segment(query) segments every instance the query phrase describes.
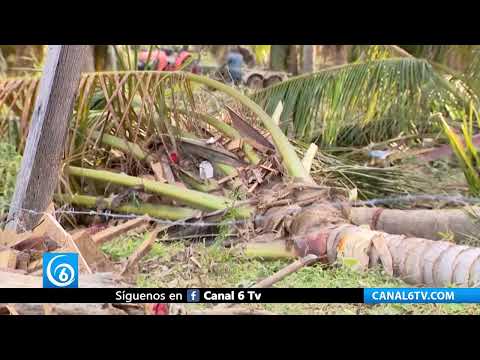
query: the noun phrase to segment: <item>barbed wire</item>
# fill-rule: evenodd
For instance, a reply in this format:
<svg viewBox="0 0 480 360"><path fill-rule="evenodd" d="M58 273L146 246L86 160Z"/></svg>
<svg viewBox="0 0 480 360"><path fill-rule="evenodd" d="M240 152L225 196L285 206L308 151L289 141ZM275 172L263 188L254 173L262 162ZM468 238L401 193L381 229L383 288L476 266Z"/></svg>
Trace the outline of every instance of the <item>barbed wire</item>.
<svg viewBox="0 0 480 360"><path fill-rule="evenodd" d="M417 201L424 200L458 202L464 204L480 202L480 198L468 197L460 195L424 195L408 195L378 199L374 199L363 201L339 201L329 203L335 205L344 205L347 203L365 206L374 204ZM184 220L175 221L171 220L164 220L153 218L149 218L150 221L160 224L173 226L176 225L198 227L244 224L253 220L251 219L235 220L231 221L211 222L198 221L196 222L188 222ZM86 211L76 210L72 208L63 207L53 212L55 214L78 214L125 219L134 219L144 217L132 214L116 214L109 211L102 212L96 211ZM174 241L198 238L213 238L223 234L217 233L212 233L204 234L201 233L192 235L168 237L164 239L160 239L157 241ZM308 236L318 234L318 228L298 235L290 234L283 236L279 234L276 240L294 241L295 244L298 240L305 240ZM40 212L28 209L20 209L18 210L41 215L49 214L46 212ZM437 259L423 259L423 264L433 264ZM269 216L258 215L254 219L269 219L275 215ZM415 249L409 248L405 254L405 258L414 253ZM307 248L301 249L302 252L309 253L308 241L304 244ZM232 233L224 234L230 237L241 236L241 234ZM354 227L354 224L345 223L342 227ZM397 234L389 234L387 235L400 236L407 238L410 236ZM436 242L425 238L424 240L432 241L431 246Z"/></svg>
<svg viewBox="0 0 480 360"><path fill-rule="evenodd" d="M334 201L328 203L335 207L341 207L345 205L349 205L354 207L361 206L369 206L386 205L424 201L456 203L464 205L480 203L480 198L472 197L466 197L460 194L452 195L437 195L422 194L418 195L404 195L393 197L380 198L367 200L356 200ZM263 215L257 215L249 219L227 220L212 222L205 221L201 219L202 216L178 220L167 220L150 217L149 220L160 225L194 227L202 228L206 227L243 225L255 221L265 221L277 215L273 214L269 216ZM125 214L115 213L110 210L100 211L91 210L87 211L83 210L77 210L73 207L64 207L54 211L54 215L60 214L77 215L98 216L115 219L124 219L129 220L141 218L146 215ZM23 208L12 208L15 211L31 213L37 215L44 215L47 213ZM12 209L10 205L5 205L6 208ZM208 217L210 214L206 214L202 217ZM7 221L0 223L3 226ZM228 208L224 210L228 212Z"/></svg>

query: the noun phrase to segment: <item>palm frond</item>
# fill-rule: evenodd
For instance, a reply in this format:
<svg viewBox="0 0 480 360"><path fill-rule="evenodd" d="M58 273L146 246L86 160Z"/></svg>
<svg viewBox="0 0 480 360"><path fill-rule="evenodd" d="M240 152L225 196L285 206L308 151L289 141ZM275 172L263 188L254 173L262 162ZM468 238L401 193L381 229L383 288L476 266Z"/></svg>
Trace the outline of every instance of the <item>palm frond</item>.
<svg viewBox="0 0 480 360"><path fill-rule="evenodd" d="M480 157L476 148L473 143L473 136L474 110L472 106L469 115L464 117L462 127L462 134L465 140L464 143L461 139L441 116L441 120L445 134L446 135L463 171L471 193L477 197L480 193L480 173L479 169L480 163ZM476 117L478 121L478 116L476 116Z"/></svg>
<svg viewBox="0 0 480 360"><path fill-rule="evenodd" d="M357 189L360 199L369 199L402 194L414 194L428 192L432 192L432 186L430 181L418 174L418 170L395 166L382 168L362 165L357 161L353 161L341 156L335 156L322 151L318 151L315 156L312 164L311 173L317 183L335 188L340 187L350 190ZM299 141L293 141L299 154L303 154L307 151L308 145Z"/></svg>
<svg viewBox="0 0 480 360"><path fill-rule="evenodd" d="M281 121L285 124L292 123L295 137L308 141L319 139L323 145L335 145L347 133L354 137L363 133L366 142L375 141L382 141L392 137L398 136L400 132L419 132L419 124L428 122L432 108L444 107L447 103L456 106L461 104L457 95L433 69L427 61L413 58L381 58L383 59L331 67L312 74L301 75L259 91L253 95L253 99L262 106L271 114L280 100L284 103L284 110Z"/></svg>
<svg viewBox="0 0 480 360"><path fill-rule="evenodd" d="M87 168L108 167L127 172L132 175L144 174L146 163L132 152L121 154L122 160L118 158L119 154L102 139L104 134L113 136L127 142L137 144L140 150L147 154L179 152L184 144L179 144L179 140L186 132L206 138L205 127L209 125L203 119L197 108L200 99L194 92L194 85L212 87L237 103L239 109L247 110L260 120L270 132L288 173L293 177L309 178L287 139L270 118L257 104L234 88L203 76L183 72L127 71L124 72L101 72L84 74L81 79L65 148L65 160L68 165L81 166ZM20 139L26 139L30 119L34 104L34 96L38 83L38 79L25 79L0 82L0 110L10 114L14 110L19 114L24 114L25 125ZM6 132L3 128L9 126L9 119L0 115L0 140ZM72 185L66 178L61 184ZM70 189L61 189L68 193Z"/></svg>

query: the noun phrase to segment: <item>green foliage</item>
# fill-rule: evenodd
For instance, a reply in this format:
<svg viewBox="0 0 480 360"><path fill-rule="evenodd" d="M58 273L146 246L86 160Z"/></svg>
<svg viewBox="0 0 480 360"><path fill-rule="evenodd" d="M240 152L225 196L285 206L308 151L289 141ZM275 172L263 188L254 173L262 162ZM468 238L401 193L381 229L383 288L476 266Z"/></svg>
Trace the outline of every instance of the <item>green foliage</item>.
<svg viewBox="0 0 480 360"><path fill-rule="evenodd" d="M403 166L375 167L363 165L357 160L353 160L349 159L345 156L337 156L330 154L325 151L318 151L312 163L311 174L315 181L319 184L335 187L339 187L350 190L357 189L359 198L363 199L367 199L404 194L431 192L431 180L421 177L417 170ZM298 141L294 141L298 154L304 154L309 145Z"/></svg>
<svg viewBox="0 0 480 360"><path fill-rule="evenodd" d="M221 223L218 227L218 234L215 238L214 247L223 246L224 241L228 239L235 230L230 223L231 221L239 218L238 209L234 207L230 207L226 212L222 219ZM229 197L230 198L236 201L241 199L242 195L245 195L240 192L240 188L235 188L231 193Z"/></svg>
<svg viewBox="0 0 480 360"><path fill-rule="evenodd" d="M182 242L176 242L164 247L165 255L159 258L155 270L139 274L137 280L137 286L146 287L248 287L280 270L289 264L293 260L278 260L268 261L257 259L247 258L240 252L220 247L208 247L201 243L186 245ZM247 308L265 309L280 314L415 314L479 314L480 309L477 305L449 304L384 304L376 305L354 304L243 304L242 307ZM329 266L315 264L303 268L280 281L273 287L284 288L346 288L369 287L408 287L402 280L388 276L379 267L365 272L355 271L346 266L335 265ZM197 260L199 267L189 260L192 256ZM188 305L190 310L196 305ZM198 305L203 307L208 305Z"/></svg>
<svg viewBox="0 0 480 360"><path fill-rule="evenodd" d="M251 47L255 54L257 64L266 64L268 61L268 57L269 59L271 45L252 45Z"/></svg>
<svg viewBox="0 0 480 360"><path fill-rule="evenodd" d="M282 123L292 121L295 137L307 141L317 139L325 146L343 143L350 143L363 134L363 143L382 141L402 133L419 132L430 127L429 119L432 110L444 110L445 104L455 108L462 105L458 96L449 84L435 72L427 61L413 58L385 58L379 49L376 54L372 49L371 60L327 68L315 73L294 77L284 82L271 86L254 94L253 99L264 107L268 113L272 113L280 100L284 103Z"/></svg>
<svg viewBox="0 0 480 360"><path fill-rule="evenodd" d="M8 206L13 195L15 187L16 176L20 168L21 158L11 144L0 142L0 219L8 210Z"/></svg>
<svg viewBox="0 0 480 360"><path fill-rule="evenodd" d="M477 121L479 127L480 125L480 120L472 107L471 107L469 116L464 117L461 129L464 140L464 142L440 115L441 120L445 134L447 137L459 163L463 171L471 193L475 196L480 195L480 156L476 147L473 143L473 127L474 117Z"/></svg>

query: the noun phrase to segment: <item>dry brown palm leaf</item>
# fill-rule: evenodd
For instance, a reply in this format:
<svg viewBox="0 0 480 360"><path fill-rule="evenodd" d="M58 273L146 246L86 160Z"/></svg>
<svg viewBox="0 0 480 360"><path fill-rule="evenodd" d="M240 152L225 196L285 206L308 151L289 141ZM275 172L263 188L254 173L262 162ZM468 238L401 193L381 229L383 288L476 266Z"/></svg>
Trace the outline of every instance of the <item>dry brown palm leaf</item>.
<svg viewBox="0 0 480 360"><path fill-rule="evenodd" d="M248 165L244 161L240 160L236 155L221 148L215 146L209 145L202 141L184 138L181 138L182 146L186 152L192 154L196 154L212 162L216 163L220 163L224 164L239 167Z"/></svg>
<svg viewBox="0 0 480 360"><path fill-rule="evenodd" d="M262 152L271 152L275 151L275 147L259 132L232 109L226 105L225 105L230 115L232 122L233 127L239 132L243 140L251 145L258 150Z"/></svg>

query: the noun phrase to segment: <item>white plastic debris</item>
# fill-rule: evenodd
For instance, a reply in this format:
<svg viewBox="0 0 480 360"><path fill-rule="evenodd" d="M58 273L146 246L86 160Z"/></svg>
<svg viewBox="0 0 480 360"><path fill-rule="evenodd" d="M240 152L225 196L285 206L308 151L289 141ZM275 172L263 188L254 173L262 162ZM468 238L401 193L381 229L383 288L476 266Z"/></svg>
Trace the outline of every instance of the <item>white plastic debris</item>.
<svg viewBox="0 0 480 360"><path fill-rule="evenodd" d="M375 158L379 159L384 160L391 154L391 151L387 151L373 150L375 151L370 151L368 155L369 155L370 158Z"/></svg>
<svg viewBox="0 0 480 360"><path fill-rule="evenodd" d="M213 178L214 174L214 172L213 167L211 163L207 161L202 161L199 166L199 170L200 178L203 179L208 179Z"/></svg>

